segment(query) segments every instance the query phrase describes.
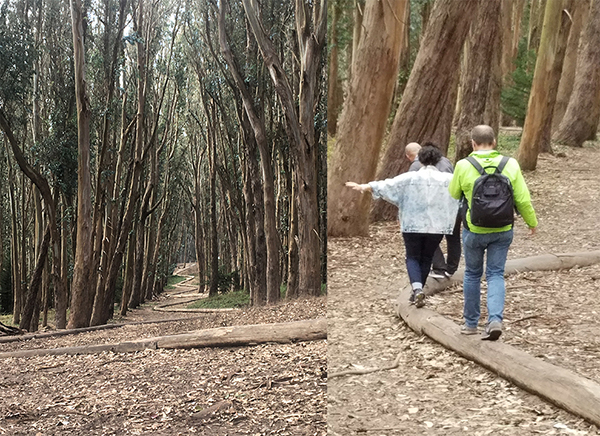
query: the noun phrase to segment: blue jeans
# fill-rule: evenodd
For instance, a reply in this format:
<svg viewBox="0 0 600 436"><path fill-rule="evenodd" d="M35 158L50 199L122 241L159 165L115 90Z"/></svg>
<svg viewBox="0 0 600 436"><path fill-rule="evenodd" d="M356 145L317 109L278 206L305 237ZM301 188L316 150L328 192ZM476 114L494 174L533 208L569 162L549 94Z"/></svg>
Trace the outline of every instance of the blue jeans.
<svg viewBox="0 0 600 436"><path fill-rule="evenodd" d="M477 327L480 316L480 298L481 278L483 274L484 258L484 253L487 252L486 267L486 277L488 289L487 295L488 323L494 321L502 321L505 297L505 288L504 273L508 250L513 238L513 229L503 232L487 234L479 234L473 233L463 228L463 248L465 260L465 270L463 287L464 297L464 308L463 312L465 323L468 327Z"/></svg>
<svg viewBox="0 0 600 436"><path fill-rule="evenodd" d="M431 268L433 256L436 249L439 245L443 237L443 234L407 233L402 233L405 245L407 270L409 277L410 283L420 282L424 287Z"/></svg>

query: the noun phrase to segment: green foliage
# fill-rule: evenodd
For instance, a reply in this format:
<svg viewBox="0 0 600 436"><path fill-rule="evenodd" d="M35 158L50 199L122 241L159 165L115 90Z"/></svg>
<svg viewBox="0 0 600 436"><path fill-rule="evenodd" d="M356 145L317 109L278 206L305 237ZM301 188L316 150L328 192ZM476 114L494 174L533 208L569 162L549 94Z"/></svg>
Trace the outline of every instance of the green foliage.
<svg viewBox="0 0 600 436"><path fill-rule="evenodd" d="M11 271L11 265L8 257L2 260L0 270L0 313L12 313L13 307L13 301Z"/></svg>
<svg viewBox="0 0 600 436"><path fill-rule="evenodd" d="M532 50L527 51L527 41L523 37L520 42L516 62L516 68L511 77L513 81L511 85L502 90L501 99L501 109L504 114L514 118L519 126L523 125L527 111L529 96L532 84L533 77L536 58L536 53Z"/></svg>
<svg viewBox="0 0 600 436"><path fill-rule="evenodd" d="M220 266L218 273L218 292L222 294L229 292L229 290L237 286L239 282L239 271L235 270L231 272L227 272L224 266Z"/></svg>
<svg viewBox="0 0 600 436"><path fill-rule="evenodd" d="M501 131L497 136L497 149L501 154L509 156L516 156L519 146L521 139L522 131L515 132L505 131Z"/></svg>
<svg viewBox="0 0 600 436"><path fill-rule="evenodd" d="M7 105L14 109L23 109L24 103L31 88L33 72L33 61L35 53L31 30L28 24L22 20L17 7L6 0L0 8L0 107L9 112Z"/></svg>
<svg viewBox="0 0 600 436"><path fill-rule="evenodd" d="M54 176L57 184L67 198L72 198L76 195L78 179L77 180L78 162L78 134L76 120L72 118L70 122L63 122L40 144L33 149L37 155L38 161L46 163L48 169Z"/></svg>
<svg viewBox="0 0 600 436"><path fill-rule="evenodd" d="M250 301L249 293L244 290L239 290L239 291L223 293L211 298L207 298L194 302L186 307L192 309L201 308L236 308L248 306Z"/></svg>
<svg viewBox="0 0 600 436"><path fill-rule="evenodd" d="M167 284L166 289L174 289L176 284L180 283L181 282L187 278L183 276L173 275L167 278Z"/></svg>

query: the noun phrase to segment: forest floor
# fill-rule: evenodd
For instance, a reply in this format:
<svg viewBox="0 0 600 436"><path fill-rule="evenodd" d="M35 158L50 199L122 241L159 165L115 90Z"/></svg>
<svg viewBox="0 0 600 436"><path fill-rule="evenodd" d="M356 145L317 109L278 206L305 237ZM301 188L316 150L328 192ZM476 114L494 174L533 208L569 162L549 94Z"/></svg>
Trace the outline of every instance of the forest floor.
<svg viewBox="0 0 600 436"><path fill-rule="evenodd" d="M3 359L0 374L0 435L48 436L53 435L246 435L324 435L326 431L326 340L288 344L267 344L243 347L206 348L187 350L149 350L133 353L105 353L93 355L55 356ZM176 319L177 321L152 324L133 324L113 329L0 344L1 352L43 348L52 348L121 342L224 326L284 322L326 317L326 298L322 297L219 313L170 312L154 311L152 306L182 301L181 297L199 295L189 280L166 291L158 300L130 312L119 323Z"/></svg>
<svg viewBox="0 0 600 436"><path fill-rule="evenodd" d="M328 264L328 362L330 374L349 369L379 368L389 365L399 356L400 366L396 369L367 374L330 378L328 384L328 431L333 436L454 435L600 435L598 428L511 384L498 376L408 328L394 311L393 302L406 280L403 245L397 222L372 225L369 237L329 239ZM600 265L549 272L528 272L507 277L505 332L500 340L600 383L600 298ZM598 219L600 215L600 144L588 144L582 149L556 147L557 155L540 155L537 171L525 173L539 221L538 233L532 238L521 218L515 227L515 236L508 256L512 259L542 254L600 250ZM454 288L429 298L426 305L460 324L462 320L462 289ZM483 299L482 304L482 325L487 316Z"/></svg>

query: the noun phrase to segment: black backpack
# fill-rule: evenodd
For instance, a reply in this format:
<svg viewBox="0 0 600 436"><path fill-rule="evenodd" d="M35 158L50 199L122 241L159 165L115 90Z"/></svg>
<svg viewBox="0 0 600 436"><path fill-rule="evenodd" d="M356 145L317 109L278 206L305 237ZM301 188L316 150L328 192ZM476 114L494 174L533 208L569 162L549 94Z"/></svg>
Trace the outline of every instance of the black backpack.
<svg viewBox="0 0 600 436"><path fill-rule="evenodd" d="M470 208L470 213L471 223L476 226L491 228L500 228L514 223L514 202L512 185L509 178L501 174L510 157L503 156L498 166L493 173L489 174L484 169L495 167L487 167L483 168L474 157L470 156L466 158L477 170L481 174L474 183Z"/></svg>

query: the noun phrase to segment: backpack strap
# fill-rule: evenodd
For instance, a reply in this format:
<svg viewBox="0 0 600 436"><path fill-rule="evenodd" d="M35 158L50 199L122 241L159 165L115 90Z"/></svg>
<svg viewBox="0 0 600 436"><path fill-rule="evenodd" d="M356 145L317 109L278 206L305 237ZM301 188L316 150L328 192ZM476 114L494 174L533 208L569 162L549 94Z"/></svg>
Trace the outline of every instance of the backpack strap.
<svg viewBox="0 0 600 436"><path fill-rule="evenodd" d="M485 175L485 170L473 156L469 156L465 159L467 160L474 166L481 175ZM502 173L504 169L510 158L507 156L502 156L502 158L499 164L496 168L495 173L498 174Z"/></svg>
<svg viewBox="0 0 600 436"><path fill-rule="evenodd" d="M485 174L485 170L473 156L469 156L465 159L470 162L481 175L483 175Z"/></svg>
<svg viewBox="0 0 600 436"><path fill-rule="evenodd" d="M500 163L496 169L496 173L499 174L503 171L510 158L507 156L503 156L500 162Z"/></svg>

